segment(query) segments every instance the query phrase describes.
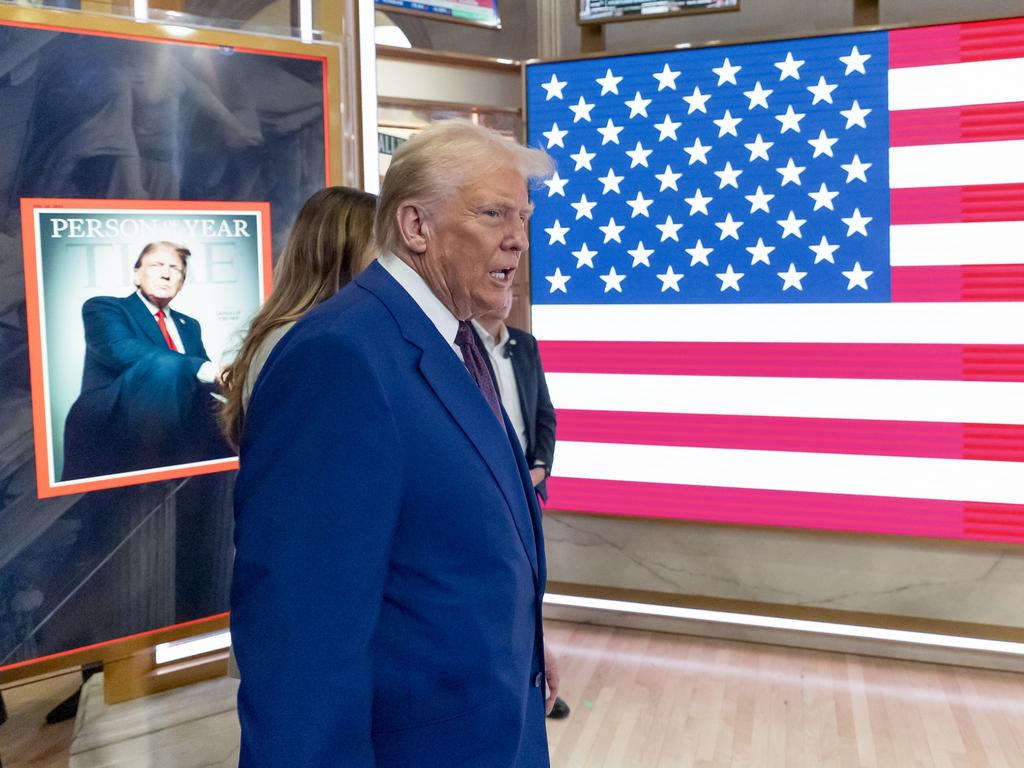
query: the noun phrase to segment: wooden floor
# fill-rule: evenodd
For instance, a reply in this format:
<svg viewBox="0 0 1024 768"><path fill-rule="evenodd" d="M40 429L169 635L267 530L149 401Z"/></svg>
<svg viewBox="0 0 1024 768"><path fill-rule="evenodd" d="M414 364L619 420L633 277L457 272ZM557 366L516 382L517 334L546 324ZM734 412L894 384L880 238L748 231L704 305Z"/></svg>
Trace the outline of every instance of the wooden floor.
<svg viewBox="0 0 1024 768"><path fill-rule="evenodd" d="M547 626L548 641L559 657L563 696L574 710L566 721L548 721L553 768L686 768L695 767L770 768L811 768L875 766L882 768L1019 768L1024 765L1024 675L976 670L553 622ZM71 725L41 726L45 711L75 687L76 674L5 692L12 718L0 730L0 747L4 768L57 768L67 764Z"/></svg>

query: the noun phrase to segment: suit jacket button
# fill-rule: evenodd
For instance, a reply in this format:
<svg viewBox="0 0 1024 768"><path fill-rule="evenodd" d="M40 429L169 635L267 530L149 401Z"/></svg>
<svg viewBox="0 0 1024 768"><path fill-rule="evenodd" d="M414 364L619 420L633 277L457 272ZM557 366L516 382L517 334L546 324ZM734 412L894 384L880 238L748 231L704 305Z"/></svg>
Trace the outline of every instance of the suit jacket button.
<svg viewBox="0 0 1024 768"><path fill-rule="evenodd" d="M537 688L541 688L544 681L543 673L539 672L534 675L532 683L533 687Z"/></svg>

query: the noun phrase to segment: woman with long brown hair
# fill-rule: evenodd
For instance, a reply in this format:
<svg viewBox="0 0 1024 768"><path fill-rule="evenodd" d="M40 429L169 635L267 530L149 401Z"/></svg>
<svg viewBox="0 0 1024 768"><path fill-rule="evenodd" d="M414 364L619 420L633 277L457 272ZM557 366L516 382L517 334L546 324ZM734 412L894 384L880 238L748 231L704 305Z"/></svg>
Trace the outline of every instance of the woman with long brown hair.
<svg viewBox="0 0 1024 768"><path fill-rule="evenodd" d="M375 255L372 234L376 195L344 187L335 186L322 189L307 200L300 211L274 273L275 283L271 296L252 319L248 333L235 360L226 368L222 376L223 391L226 401L221 412L221 425L230 443L237 448L241 436L245 409L254 384L273 347L304 314L336 293L373 260Z"/></svg>

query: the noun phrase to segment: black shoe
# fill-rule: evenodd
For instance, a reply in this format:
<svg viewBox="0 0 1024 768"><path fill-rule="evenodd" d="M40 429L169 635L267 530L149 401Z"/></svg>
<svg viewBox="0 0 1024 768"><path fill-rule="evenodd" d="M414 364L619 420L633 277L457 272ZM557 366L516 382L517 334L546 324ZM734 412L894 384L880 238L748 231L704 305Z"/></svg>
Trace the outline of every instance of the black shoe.
<svg viewBox="0 0 1024 768"><path fill-rule="evenodd" d="M568 717L570 713L570 708L564 700L560 697L557 697L551 712L546 716L550 719L563 719Z"/></svg>

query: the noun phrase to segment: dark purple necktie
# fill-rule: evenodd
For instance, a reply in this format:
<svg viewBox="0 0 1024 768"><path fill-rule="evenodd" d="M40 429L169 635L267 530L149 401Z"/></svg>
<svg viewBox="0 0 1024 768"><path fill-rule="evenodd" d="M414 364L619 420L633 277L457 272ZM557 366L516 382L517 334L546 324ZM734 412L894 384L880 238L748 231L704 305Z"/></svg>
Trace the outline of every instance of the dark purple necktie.
<svg viewBox="0 0 1024 768"><path fill-rule="evenodd" d="M471 376L499 421L504 426L497 394L491 377L484 360L476 344L475 336L468 322L460 321L455 340L456 345L460 348L465 365Z"/></svg>

